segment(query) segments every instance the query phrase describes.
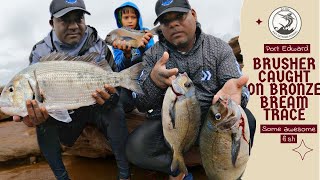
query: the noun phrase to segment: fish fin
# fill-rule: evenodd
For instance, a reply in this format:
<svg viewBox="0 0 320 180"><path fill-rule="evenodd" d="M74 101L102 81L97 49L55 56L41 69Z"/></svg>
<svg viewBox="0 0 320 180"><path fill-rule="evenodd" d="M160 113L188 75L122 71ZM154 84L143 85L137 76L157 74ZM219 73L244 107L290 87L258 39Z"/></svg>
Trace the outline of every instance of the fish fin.
<svg viewBox="0 0 320 180"><path fill-rule="evenodd" d="M147 32L149 32L153 34L154 35L158 35L160 30L160 25L157 26L150 30L147 30Z"/></svg>
<svg viewBox="0 0 320 180"><path fill-rule="evenodd" d="M175 109L174 102L171 102L169 105L169 115L171 119L171 124L172 122L173 129L175 129Z"/></svg>
<svg viewBox="0 0 320 180"><path fill-rule="evenodd" d="M121 83L120 81L120 86L135 92L140 94L144 94L144 93L138 82L141 72L143 68L144 67L142 62L141 62L134 65L129 68L125 69L120 72L120 76L122 76L123 77Z"/></svg>
<svg viewBox="0 0 320 180"><path fill-rule="evenodd" d="M69 114L68 111L69 110L63 109L61 110L48 110L49 115L55 119L62 122L68 123L72 121L72 119Z"/></svg>
<svg viewBox="0 0 320 180"><path fill-rule="evenodd" d="M138 30L132 29L129 27L121 27L120 29L126 30L130 32L139 33L141 33L141 30Z"/></svg>
<svg viewBox="0 0 320 180"><path fill-rule="evenodd" d="M134 38L127 36L122 36L121 39L122 40L128 41L135 40Z"/></svg>
<svg viewBox="0 0 320 180"><path fill-rule="evenodd" d="M180 172L182 172L187 175L188 173L188 171L184 161L184 159L181 153L177 153L174 151L173 155L173 159L171 165L171 170L172 172L177 170L178 168Z"/></svg>
<svg viewBox="0 0 320 180"><path fill-rule="evenodd" d="M110 66L107 60L104 59L100 61L96 64L105 70L108 71L113 72L113 71Z"/></svg>
<svg viewBox="0 0 320 180"><path fill-rule="evenodd" d="M251 154L251 147L252 149L251 138L249 141L249 157Z"/></svg>
<svg viewBox="0 0 320 180"><path fill-rule="evenodd" d="M33 71L35 78L36 79L28 78L28 83L32 90L34 94L34 98L32 98L39 102L43 103L44 101L43 95L42 97L39 86L39 84L36 77L36 70Z"/></svg>
<svg viewBox="0 0 320 180"><path fill-rule="evenodd" d="M40 62L53 61L76 61L91 62L95 62L96 59L100 54L96 52L92 52L88 54L81 56L71 56L65 53L54 52L49 54L48 55L43 57L39 60Z"/></svg>
<svg viewBox="0 0 320 180"><path fill-rule="evenodd" d="M124 27L124 26L119 29L122 29L127 30L132 32L134 30L129 27Z"/></svg>
<svg viewBox="0 0 320 180"><path fill-rule="evenodd" d="M236 161L237 160L240 149L241 139L239 138L237 138L237 134L236 133L232 133L232 145L231 149L232 161L233 166L235 167Z"/></svg>

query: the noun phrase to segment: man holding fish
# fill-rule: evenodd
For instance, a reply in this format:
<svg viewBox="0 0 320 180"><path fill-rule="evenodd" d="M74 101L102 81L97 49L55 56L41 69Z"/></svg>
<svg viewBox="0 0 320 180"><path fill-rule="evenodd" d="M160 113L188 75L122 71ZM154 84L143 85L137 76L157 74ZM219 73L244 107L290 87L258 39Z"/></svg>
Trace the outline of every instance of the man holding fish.
<svg viewBox="0 0 320 180"><path fill-rule="evenodd" d="M175 159L175 150L176 143L181 143L182 140L175 140L171 141L172 137L167 139L168 131L172 131L180 127L186 128L179 122L182 118L187 123L190 119L184 116L193 116L191 119L198 120L197 109L199 109L201 127L204 126L205 119L210 107L222 99L227 98L239 105L246 111L246 106L249 99L249 93L245 85L248 81L248 77L242 75L232 51L228 44L213 36L205 34L201 29L200 24L197 20L197 15L195 10L191 8L188 0L158 0L155 7L157 18L154 24L160 23L160 28L159 41L144 54L143 59L146 65L141 74L140 78L142 87L144 94L138 94L135 99L136 105L140 111L148 112L148 119L129 136L126 149L126 153L130 162L145 169L149 169L167 173L170 179L193 179L191 173L188 173L179 159ZM237 128L247 132L245 129L250 129L250 137L237 135L234 144L228 149L232 149L232 161L235 166L237 155L241 153L237 147L239 147L238 138L244 138L248 146L252 145L252 142L255 130L255 119L252 114L247 114L249 123L242 122L237 124ZM197 138L196 144L199 144L199 130L191 131L180 131L186 133L194 133ZM187 140L183 139L184 143L190 141L194 139ZM180 105L184 102L185 109ZM193 99L195 95L198 103ZM246 118L245 113L243 116L239 116ZM195 107L199 104L200 108ZM197 124L194 128L198 129ZM237 113L237 122L239 113Z"/></svg>
<svg viewBox="0 0 320 180"><path fill-rule="evenodd" d="M33 82L31 77L36 78L38 80L50 72L44 72L42 75L39 67L30 75L28 83L32 88L34 99L26 102L28 116L22 119L18 116L14 116L14 121L22 121L29 126L36 126L38 142L40 148L44 156L48 162L56 178L60 180L70 179L62 161L60 143L70 146L74 144L84 128L88 124L95 124L102 132L109 141L116 159L119 171L119 179L129 179L129 165L125 155L125 144L128 134L123 108L118 105L119 95L117 89L107 84L103 85L105 89L96 89L96 92L90 90L89 94L90 104L96 103L99 105L92 105L84 107L80 103L79 108L73 111L66 111L70 109L50 111L38 103L42 101L49 104L49 96L43 96L49 94L50 87L48 81L40 82ZM97 64L100 62L107 61L104 65L108 71L117 71L111 52L105 43L98 35L96 30L92 27L86 25L84 14L91 15L86 9L83 0L52 0L50 7L51 20L49 20L52 30L48 36L34 46L30 56L30 63L34 68L38 64L43 64L43 58L52 61L55 59L70 59L69 56L77 56L88 55L86 56L77 58L70 58L77 61L81 61L85 59L93 61ZM68 62L64 67L57 66L49 71L53 73L59 69L67 68L68 63L72 66L72 62ZM89 68L86 73L81 74L81 72L75 73L80 77L87 77L90 70ZM14 84L11 87L7 88L6 93L15 93ZM62 52L66 54L56 54L46 56L53 52ZM73 93L80 98L84 94L77 93ZM81 103L83 99L82 97L75 102ZM89 84L80 88L89 88ZM61 98L71 100L72 97ZM67 73L67 69L60 74ZM52 86L52 88L59 88L59 86ZM64 95L61 93L56 99ZM73 81L69 81L69 85L73 83ZM69 88L71 92L74 90ZM59 90L54 90L58 93Z"/></svg>

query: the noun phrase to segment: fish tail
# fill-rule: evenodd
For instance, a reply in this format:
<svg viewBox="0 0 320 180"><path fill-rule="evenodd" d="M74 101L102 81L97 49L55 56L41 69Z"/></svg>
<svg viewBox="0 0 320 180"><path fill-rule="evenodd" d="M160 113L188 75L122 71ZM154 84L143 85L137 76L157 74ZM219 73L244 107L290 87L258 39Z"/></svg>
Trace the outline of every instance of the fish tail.
<svg viewBox="0 0 320 180"><path fill-rule="evenodd" d="M152 33L154 35L158 35L159 33L158 32L160 29L160 25L159 25L155 27L148 32Z"/></svg>
<svg viewBox="0 0 320 180"><path fill-rule="evenodd" d="M184 161L183 155L180 153L176 153L174 150L173 159L171 165L171 170L172 172L177 170L178 168L179 170L179 171L187 175L188 173L188 171Z"/></svg>
<svg viewBox="0 0 320 180"><path fill-rule="evenodd" d="M138 82L139 78L140 75L143 68L144 67L142 63L138 63L120 72L122 77L123 77L121 83L120 81L120 86L135 92L141 94L143 94L143 91Z"/></svg>

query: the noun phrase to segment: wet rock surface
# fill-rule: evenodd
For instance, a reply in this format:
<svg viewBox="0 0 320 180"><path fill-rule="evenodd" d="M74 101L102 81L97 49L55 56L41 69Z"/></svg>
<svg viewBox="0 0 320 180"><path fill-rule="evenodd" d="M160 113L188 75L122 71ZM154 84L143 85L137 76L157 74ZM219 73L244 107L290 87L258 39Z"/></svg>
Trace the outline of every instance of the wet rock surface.
<svg viewBox="0 0 320 180"><path fill-rule="evenodd" d="M16 159L26 158L30 156L35 156L40 155L40 151L38 147L37 141L36 139L35 128L31 128L27 127L24 123L19 123L11 121L7 121L5 122L1 122L0 125L0 140L1 144L0 149L0 162L3 162L11 160Z"/></svg>
<svg viewBox="0 0 320 180"><path fill-rule="evenodd" d="M64 156L63 160L65 164L71 179L76 180L117 180L117 169L113 157L93 159L94 158L86 158L71 156ZM28 179L37 180L55 180L54 176L51 170L46 162L41 162L36 164L13 167L6 168L0 167L0 179L3 180L11 179L18 180L24 180ZM133 166L131 172L131 180L162 180L167 179L167 175L157 172L145 170ZM188 169L193 175L195 179L199 180L206 179L204 170L199 166Z"/></svg>
<svg viewBox="0 0 320 180"><path fill-rule="evenodd" d="M22 122L5 121L0 123L0 140L1 144L0 149L0 162L3 162L15 159L19 159L26 158L30 156L40 156L40 151L37 142L35 128L33 127L28 127ZM65 154L92 158L105 157L112 154L111 148L105 139L102 133L95 127L91 126L87 126L84 130L81 135L76 142L72 147L68 147L62 146ZM140 124L144 119L144 114L137 111L134 111L127 115L128 128L130 132Z"/></svg>
<svg viewBox="0 0 320 180"><path fill-rule="evenodd" d="M0 180L13 179L17 180L34 179L50 179L55 179L51 170L41 155L37 142L35 128L33 127L28 127L22 122L5 121L0 123L0 140L1 144L0 149ZM111 149L101 132L95 127L87 126L73 147L63 147L64 155L72 155L70 156L64 156L64 161L68 171L72 179L106 179L115 180L117 175L116 164L112 155ZM197 177L205 180L203 169L199 166L200 160L199 152L197 148L192 148L185 156L185 161L188 166L197 166L189 170ZM132 179L165 179L166 175L163 174L145 170L133 166L132 171ZM130 132L145 120L145 115L135 110L132 112L127 114L127 120L128 128Z"/></svg>

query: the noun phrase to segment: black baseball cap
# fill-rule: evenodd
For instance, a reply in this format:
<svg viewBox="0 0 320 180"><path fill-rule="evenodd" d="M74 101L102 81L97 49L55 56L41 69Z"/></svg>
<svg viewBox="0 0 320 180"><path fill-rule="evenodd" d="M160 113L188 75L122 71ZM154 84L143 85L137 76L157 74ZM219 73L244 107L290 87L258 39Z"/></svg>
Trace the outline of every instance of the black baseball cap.
<svg viewBox="0 0 320 180"><path fill-rule="evenodd" d="M91 15L86 9L85 5L83 0L52 0L51 4L50 5L50 12L52 17L56 17L57 18L62 16L71 11L76 10L80 10L84 11L84 13Z"/></svg>
<svg viewBox="0 0 320 180"><path fill-rule="evenodd" d="M158 0L156 4L155 9L157 17L155 21L154 22L154 26L156 26L159 20L159 17L164 14L168 12L189 12L191 9L191 7L188 1L189 0Z"/></svg>

